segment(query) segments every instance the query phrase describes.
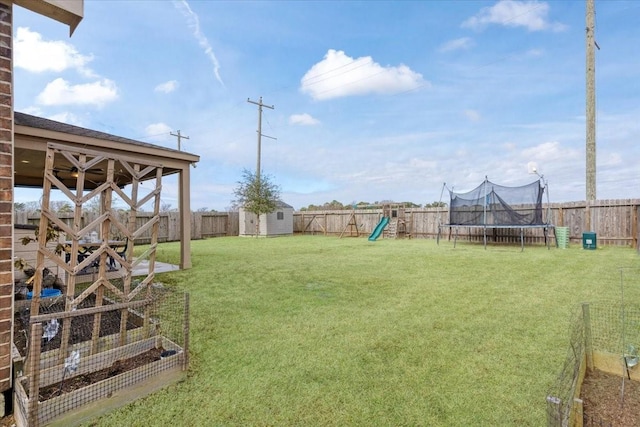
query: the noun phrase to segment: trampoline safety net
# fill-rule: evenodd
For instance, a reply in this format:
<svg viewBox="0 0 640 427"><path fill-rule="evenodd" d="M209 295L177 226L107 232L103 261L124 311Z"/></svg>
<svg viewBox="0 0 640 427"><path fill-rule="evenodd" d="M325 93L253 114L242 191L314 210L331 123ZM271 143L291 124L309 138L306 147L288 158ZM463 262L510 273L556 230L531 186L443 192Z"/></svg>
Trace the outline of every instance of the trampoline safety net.
<svg viewBox="0 0 640 427"><path fill-rule="evenodd" d="M513 187L502 186L486 180L470 192L459 193L449 190L450 196L450 211L449 225L488 226L521 226L544 225L542 211L542 199L544 191L542 180L538 180L528 185Z"/></svg>

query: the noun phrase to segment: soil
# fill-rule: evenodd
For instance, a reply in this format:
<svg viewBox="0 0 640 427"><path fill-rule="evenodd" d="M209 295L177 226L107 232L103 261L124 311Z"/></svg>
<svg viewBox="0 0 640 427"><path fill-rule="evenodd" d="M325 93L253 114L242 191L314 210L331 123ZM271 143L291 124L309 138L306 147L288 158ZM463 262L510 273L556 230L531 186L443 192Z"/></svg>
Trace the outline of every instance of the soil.
<svg viewBox="0 0 640 427"><path fill-rule="evenodd" d="M63 381L61 388L61 383L52 384L40 390L39 399L40 402L47 400L60 395L62 393L67 393L86 386L103 380L147 364L161 359L161 355L164 350L160 348L158 349L152 349L146 352L140 354L133 358L117 361L109 368L86 374ZM15 421L13 415L9 415L0 419L0 427L11 427L15 426Z"/></svg>
<svg viewBox="0 0 640 427"><path fill-rule="evenodd" d="M92 372L65 380L59 383L52 384L46 387L40 389L39 398L40 402L48 400L61 394L70 392L75 390L112 377L125 372L161 359L161 354L165 351L161 348L156 349L154 348L129 359L116 361L111 367L98 371Z"/></svg>
<svg viewBox="0 0 640 427"><path fill-rule="evenodd" d="M594 370L586 374L581 391L581 399L583 400L584 426L596 426L635 427L640 426L640 382L624 379L624 399L622 391L622 377L596 370Z"/></svg>

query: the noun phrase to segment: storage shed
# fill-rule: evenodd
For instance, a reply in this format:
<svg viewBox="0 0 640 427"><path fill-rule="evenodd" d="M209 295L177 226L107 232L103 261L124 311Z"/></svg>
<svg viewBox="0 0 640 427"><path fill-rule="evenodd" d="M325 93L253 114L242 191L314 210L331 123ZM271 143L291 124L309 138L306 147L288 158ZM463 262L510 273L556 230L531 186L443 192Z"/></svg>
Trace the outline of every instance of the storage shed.
<svg viewBox="0 0 640 427"><path fill-rule="evenodd" d="M278 201L276 210L271 213L261 215L260 220L260 225L259 236L266 237L273 237L287 235L293 235L293 207L281 201ZM239 236L256 236L256 223L257 219L255 214L245 211L242 207L239 210Z"/></svg>

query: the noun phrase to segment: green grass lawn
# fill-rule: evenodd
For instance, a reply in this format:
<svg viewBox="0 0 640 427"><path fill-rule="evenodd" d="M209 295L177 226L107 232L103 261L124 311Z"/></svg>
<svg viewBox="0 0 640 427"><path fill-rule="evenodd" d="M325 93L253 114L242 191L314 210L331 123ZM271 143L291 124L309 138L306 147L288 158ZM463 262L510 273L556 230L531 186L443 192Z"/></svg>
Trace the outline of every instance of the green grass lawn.
<svg viewBox="0 0 640 427"><path fill-rule="evenodd" d="M582 301L620 298L620 267L638 266L640 260L634 249L609 247L589 251L575 245L567 249L539 247L497 246L444 242L438 246L434 240L380 240L372 243L365 239L304 236L268 239L222 238L192 242L193 269L160 275L157 279L191 294L191 363L187 379L98 420L92 425L109 426L283 426L340 426L351 425L402 426L545 426L545 396L563 363L567 350L570 311ZM158 260L177 263L179 246L173 243L159 245ZM625 288L625 299L637 296L637 291Z"/></svg>

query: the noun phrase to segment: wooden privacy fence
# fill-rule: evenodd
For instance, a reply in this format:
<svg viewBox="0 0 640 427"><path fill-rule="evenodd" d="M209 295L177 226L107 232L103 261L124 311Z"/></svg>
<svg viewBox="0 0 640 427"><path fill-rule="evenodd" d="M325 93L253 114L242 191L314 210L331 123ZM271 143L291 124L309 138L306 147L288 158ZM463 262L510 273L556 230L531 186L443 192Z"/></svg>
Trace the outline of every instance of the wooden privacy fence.
<svg viewBox="0 0 640 427"><path fill-rule="evenodd" d="M204 213L196 212L191 214L191 238L194 240L213 237L234 236L239 235L239 221L237 212L211 213ZM179 212L161 212L159 216L158 242L180 241ZM39 221L39 214L28 214L24 212L17 212L15 216L15 224L26 224L37 225ZM136 217L136 229L149 220L151 213L139 212ZM151 234L150 229L135 240L135 244L148 244L151 240ZM92 212L87 212L81 217L82 225L91 223L98 215ZM67 224L71 224L73 220L73 215L58 214L58 217Z"/></svg>
<svg viewBox="0 0 640 427"><path fill-rule="evenodd" d="M543 206L545 220L557 227L568 227L570 243L581 244L583 232L596 232L598 245L615 245L638 248L640 199L616 199L591 202L576 202L554 203ZM353 236L357 230L359 236L366 237L372 232L382 217L382 209L372 209L312 211L300 211L293 214L293 228L294 234ZM237 212L221 213L206 213L196 212L191 214L192 230L191 238L195 240L212 237L235 236L239 235L239 218ZM439 226L448 222L448 208L406 208L404 212L406 224L406 236L412 238L437 238ZM176 241L180 240L179 213L175 212L160 213L158 242ZM491 242L519 243L521 229L490 229L488 235ZM458 230L458 240L483 241L483 230L463 227ZM531 244L545 243L542 229L525 229L524 236L526 243ZM21 212L16 214L15 224L37 224L40 215L31 215ZM139 213L136 221L142 224L148 221L146 213ZM148 243L150 236L143 235L134 243L139 244ZM89 224L94 214L86 213L82 220ZM449 238L449 228L443 228L441 238ZM72 221L71 217L61 216L64 221Z"/></svg>
<svg viewBox="0 0 640 427"><path fill-rule="evenodd" d="M557 227L568 227L570 243L582 244L583 232L596 232L598 245L616 245L638 248L639 228L640 199L618 199L614 200L600 200L588 203L583 201L579 202L554 203L543 206L545 220ZM354 235L350 221L358 226L358 231L361 236L369 236L382 217L382 209L363 209L361 210L326 211L303 211L294 213L294 233L329 235ZM439 225L448 223L448 208L405 208L405 218L408 238L437 238ZM487 235L491 242L520 243L520 228L512 229L488 229ZM483 228L459 227L458 240L483 241ZM524 238L526 243L544 243L544 231L540 229L524 229ZM456 232L443 226L441 238L447 238Z"/></svg>

